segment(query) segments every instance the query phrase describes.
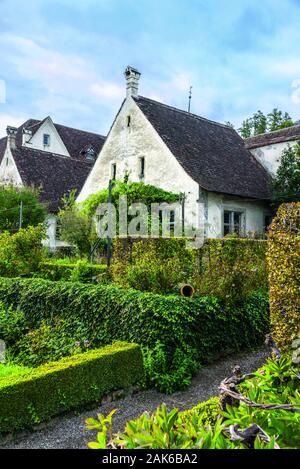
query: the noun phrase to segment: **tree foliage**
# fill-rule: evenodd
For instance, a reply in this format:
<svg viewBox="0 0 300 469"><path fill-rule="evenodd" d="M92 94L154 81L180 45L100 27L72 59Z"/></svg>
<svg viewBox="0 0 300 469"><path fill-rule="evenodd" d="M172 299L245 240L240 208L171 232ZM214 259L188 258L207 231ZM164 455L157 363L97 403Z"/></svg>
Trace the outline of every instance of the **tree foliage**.
<svg viewBox="0 0 300 469"><path fill-rule="evenodd" d="M22 201L22 227L26 228L29 226L35 226L44 221L46 214L46 207L39 202L39 194L38 190L28 187L16 188L12 186L0 186L0 231L15 231L19 228L20 220L20 207Z"/></svg>
<svg viewBox="0 0 300 469"><path fill-rule="evenodd" d="M283 152L280 165L277 171L276 176L272 183L272 196L275 207L285 202L296 202L300 201L300 141L293 147L288 146Z"/></svg>
<svg viewBox="0 0 300 469"><path fill-rule="evenodd" d="M274 108L271 112L266 115L263 112L259 110L251 117L244 120L241 126L238 130L243 138L247 138L268 132L279 130L296 124L298 122L294 122L289 114L278 109Z"/></svg>

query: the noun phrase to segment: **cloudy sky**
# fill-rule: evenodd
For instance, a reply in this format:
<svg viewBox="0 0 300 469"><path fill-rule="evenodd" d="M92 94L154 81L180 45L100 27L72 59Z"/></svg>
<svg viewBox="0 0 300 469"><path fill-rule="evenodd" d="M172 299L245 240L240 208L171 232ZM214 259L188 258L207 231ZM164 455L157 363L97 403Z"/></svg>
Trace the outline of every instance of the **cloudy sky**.
<svg viewBox="0 0 300 469"><path fill-rule="evenodd" d="M193 86L192 112L222 122L229 120L236 125L259 109L267 113L275 106L290 113L294 119L300 119L300 0L29 0L0 0L0 137L5 133L6 125L18 125L28 118L43 118L49 115L58 123L106 134L125 94L123 71L128 63L142 71L139 93L183 109L187 108L189 85Z"/></svg>

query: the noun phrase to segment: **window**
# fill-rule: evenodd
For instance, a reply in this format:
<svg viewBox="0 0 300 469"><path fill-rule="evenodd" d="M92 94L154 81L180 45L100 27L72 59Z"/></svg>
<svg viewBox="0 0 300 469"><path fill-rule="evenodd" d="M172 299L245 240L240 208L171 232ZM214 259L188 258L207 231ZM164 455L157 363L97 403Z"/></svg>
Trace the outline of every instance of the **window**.
<svg viewBox="0 0 300 469"><path fill-rule="evenodd" d="M111 179L114 180L116 179L116 164L114 163L112 163L111 168Z"/></svg>
<svg viewBox="0 0 300 469"><path fill-rule="evenodd" d="M127 122L127 127L130 127L131 121L131 117L132 116L128 115L126 120Z"/></svg>
<svg viewBox="0 0 300 469"><path fill-rule="evenodd" d="M43 145L46 146L50 146L50 135L48 134L43 134Z"/></svg>
<svg viewBox="0 0 300 469"><path fill-rule="evenodd" d="M242 222L243 212L230 210L224 210L223 229L223 235L225 236L230 233L236 233L239 235L243 234L242 233Z"/></svg>
<svg viewBox="0 0 300 469"><path fill-rule="evenodd" d="M144 157L140 157L139 160L139 175L140 179L144 179L145 175L145 159Z"/></svg>
<svg viewBox="0 0 300 469"><path fill-rule="evenodd" d="M272 221L272 216L269 214L265 214L264 217L264 232L268 232L267 231Z"/></svg>

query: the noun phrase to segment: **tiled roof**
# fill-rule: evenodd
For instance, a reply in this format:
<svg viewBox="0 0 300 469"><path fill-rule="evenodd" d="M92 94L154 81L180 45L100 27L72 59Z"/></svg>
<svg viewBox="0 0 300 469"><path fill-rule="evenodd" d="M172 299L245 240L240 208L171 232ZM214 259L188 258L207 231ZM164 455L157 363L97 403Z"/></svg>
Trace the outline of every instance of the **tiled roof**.
<svg viewBox="0 0 300 469"><path fill-rule="evenodd" d="M25 185L37 187L41 188L41 198L42 202L48 203L50 211L57 211L59 207L62 196L66 193L73 189L80 191L94 163L93 161L87 159L81 152L91 145L94 150L95 157L98 155L105 141L105 137L94 133L79 130L58 124L54 124L68 151L71 156L64 156L45 151L36 150L32 148L22 146L22 132L23 128L31 130L34 134L46 119L40 120L29 119L22 125L18 129L16 137L16 148L12 150L15 161L22 180ZM0 140L0 163L6 147L7 138L5 137Z"/></svg>
<svg viewBox="0 0 300 469"><path fill-rule="evenodd" d="M203 188L210 191L258 199L270 199L269 182L269 175L246 147L243 140L231 127L211 121L201 117L160 103L140 96L134 100L167 146L187 173Z"/></svg>
<svg viewBox="0 0 300 469"><path fill-rule="evenodd" d="M250 149L274 144L279 143L293 141L300 139L300 125L295 125L290 127L289 127L275 131L255 136L245 139L246 148Z"/></svg>
<svg viewBox="0 0 300 469"><path fill-rule="evenodd" d="M41 201L48 204L49 211L56 212L59 208L61 204L61 198L72 189L76 189L79 192L85 181L93 165L92 163L33 149L25 147L12 149L12 153L20 175L24 184L29 186L33 186L41 189Z"/></svg>

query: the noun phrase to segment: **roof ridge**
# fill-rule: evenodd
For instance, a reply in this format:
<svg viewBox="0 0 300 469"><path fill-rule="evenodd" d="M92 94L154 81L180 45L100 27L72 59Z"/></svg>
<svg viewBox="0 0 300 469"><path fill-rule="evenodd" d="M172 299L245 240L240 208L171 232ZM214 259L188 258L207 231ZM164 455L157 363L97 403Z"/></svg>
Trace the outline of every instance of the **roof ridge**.
<svg viewBox="0 0 300 469"><path fill-rule="evenodd" d="M288 129L299 127L300 129L300 124L296 124L294 125L288 126L281 129L274 130L272 131L266 132L259 134L248 137L244 139L246 142L252 139L258 138L261 137L272 134L283 132L287 130Z"/></svg>
<svg viewBox="0 0 300 469"><path fill-rule="evenodd" d="M13 152L17 150L18 151L25 151L23 150L39 153L43 153L49 156L51 155L51 157L59 157L64 159L69 160L74 162L75 161L87 164L91 164L91 161L84 160L79 158L75 158L71 156L68 156L56 153L50 152L35 148L25 147L27 146L23 146L21 147L17 147L12 149Z"/></svg>
<svg viewBox="0 0 300 469"><path fill-rule="evenodd" d="M184 110L175 107L146 97L142 96L137 96L139 97L133 98L138 101L139 98L141 98L159 105L166 108L179 112L188 116L214 124L221 127L233 130L231 126L215 121L212 120Z"/></svg>

